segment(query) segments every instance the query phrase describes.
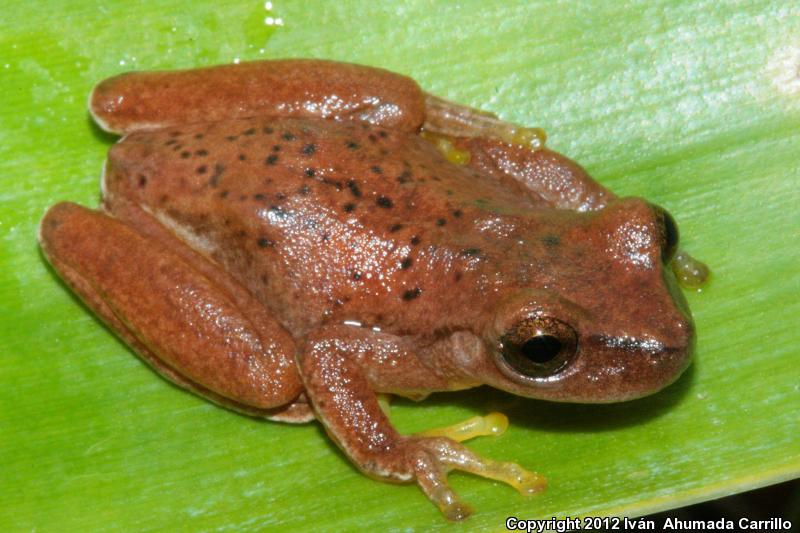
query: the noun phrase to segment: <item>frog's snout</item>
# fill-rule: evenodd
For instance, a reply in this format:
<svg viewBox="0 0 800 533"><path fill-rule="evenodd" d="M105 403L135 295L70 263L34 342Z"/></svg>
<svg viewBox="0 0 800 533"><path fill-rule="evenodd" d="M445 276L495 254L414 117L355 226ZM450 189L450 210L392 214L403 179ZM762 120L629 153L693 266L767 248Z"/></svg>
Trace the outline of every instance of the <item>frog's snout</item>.
<svg viewBox="0 0 800 533"><path fill-rule="evenodd" d="M669 342L650 336L597 337L586 339L582 347L583 369L580 373L586 377L589 386L584 389L588 396L577 401L598 402L621 401L634 399L654 393L675 382L691 363L695 339L694 327L691 320L681 320L669 326L673 331L669 337Z"/></svg>

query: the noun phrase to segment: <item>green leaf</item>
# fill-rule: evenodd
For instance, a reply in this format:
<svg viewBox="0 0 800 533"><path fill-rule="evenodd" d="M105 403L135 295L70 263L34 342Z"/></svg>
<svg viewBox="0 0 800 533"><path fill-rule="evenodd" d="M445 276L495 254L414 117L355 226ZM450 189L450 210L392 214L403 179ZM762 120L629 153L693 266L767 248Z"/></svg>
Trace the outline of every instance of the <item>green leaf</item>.
<svg viewBox="0 0 800 533"><path fill-rule="evenodd" d="M260 58L323 57L374 65L409 74L434 94L497 112L506 119L547 129L551 146L582 162L594 176L620 194L641 195L667 208L680 221L685 249L711 265L715 279L700 292L688 294L699 332L695 366L674 385L651 398L618 405L578 406L517 399L488 390L436 395L424 403L397 402L392 416L400 430L410 432L498 409L508 414L512 425L503 437L478 439L470 447L489 457L517 461L548 476L547 492L527 500L505 486L460 474L451 475L452 485L477 511L462 527L503 529L505 518L647 513L797 477L800 463L797 318L800 314L800 127L800 7L782 0L716 1L398 2L275 2L270 12L259 1L231 3L179 0L164 2L29 2L7 1L0 24L0 399L0 530L113 530L150 529L235 530L320 525L339 530L364 526L429 529L449 526L416 487L382 484L357 473L316 424L290 426L250 419L218 408L159 379L70 295L42 258L36 243L36 225L46 207L61 199L96 205L101 164L112 141L90 123L84 106L89 90L100 79L126 70L185 67Z"/></svg>

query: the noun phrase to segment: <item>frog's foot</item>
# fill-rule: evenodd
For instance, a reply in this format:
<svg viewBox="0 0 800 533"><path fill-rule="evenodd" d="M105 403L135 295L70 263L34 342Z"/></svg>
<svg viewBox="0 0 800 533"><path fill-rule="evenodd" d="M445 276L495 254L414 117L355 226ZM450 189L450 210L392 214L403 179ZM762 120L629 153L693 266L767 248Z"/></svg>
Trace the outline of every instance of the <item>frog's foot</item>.
<svg viewBox="0 0 800 533"><path fill-rule="evenodd" d="M545 146L546 134L541 128L526 127L503 121L492 113L457 104L426 93L425 97L426 119L423 127L426 132L447 136L458 137L481 137L498 139L510 144L514 144L524 146L532 150L536 150Z"/></svg>
<svg viewBox="0 0 800 533"><path fill-rule="evenodd" d="M546 479L537 473L531 472L514 463L495 461L481 458L464 446L447 438L435 437L422 438L412 437L405 440L406 457L420 487L426 495L441 511L449 520L462 520L471 514L471 508L460 501L459 496L449 487L446 474L454 469L503 482L511 486L526 497L542 491L546 486Z"/></svg>
<svg viewBox="0 0 800 533"><path fill-rule="evenodd" d="M481 436L500 436L508 429L508 418L500 412L492 412L484 416L475 416L461 422L446 427L429 429L421 432L415 433L413 437L447 437L457 442L461 442Z"/></svg>
<svg viewBox="0 0 800 533"><path fill-rule="evenodd" d="M710 270L707 265L691 256L683 250L679 249L673 258L671 264L672 269L680 285L687 288L698 288L706 282L710 275Z"/></svg>

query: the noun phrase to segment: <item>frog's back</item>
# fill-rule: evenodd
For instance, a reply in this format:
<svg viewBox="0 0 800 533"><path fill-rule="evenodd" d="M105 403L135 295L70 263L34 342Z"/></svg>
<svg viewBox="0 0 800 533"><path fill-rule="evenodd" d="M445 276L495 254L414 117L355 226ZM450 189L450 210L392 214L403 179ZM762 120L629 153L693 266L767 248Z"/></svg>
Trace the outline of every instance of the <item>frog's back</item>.
<svg viewBox="0 0 800 533"><path fill-rule="evenodd" d="M252 119L203 124L131 134L111 150L105 190L124 192L182 235L192 235L195 246L221 264L275 312L292 331L299 331L335 317L382 323L393 316L401 328L429 313L431 301L454 301L450 289L478 267L480 249L489 246L474 221L490 213L489 202L520 213L531 207L526 199L513 194L473 170L448 163L431 144L414 135L398 133L361 123L298 119Z"/></svg>

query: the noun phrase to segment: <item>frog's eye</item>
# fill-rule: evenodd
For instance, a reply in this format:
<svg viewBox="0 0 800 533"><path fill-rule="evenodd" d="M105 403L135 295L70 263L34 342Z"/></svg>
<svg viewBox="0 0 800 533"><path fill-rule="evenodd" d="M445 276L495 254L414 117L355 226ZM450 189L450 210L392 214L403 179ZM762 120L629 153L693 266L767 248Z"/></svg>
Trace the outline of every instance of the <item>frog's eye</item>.
<svg viewBox="0 0 800 533"><path fill-rule="evenodd" d="M538 378L550 376L565 368L572 359L577 349L577 335L572 327L557 319L545 316L538 316L524 319L519 322L500 339L499 348L500 357L507 367L518 373L528 377Z"/></svg>
<svg viewBox="0 0 800 533"><path fill-rule="evenodd" d="M673 257L677 249L679 240L679 234L676 222L672 216L664 209L658 206L654 206L657 219L660 221L662 230L662 259L665 264L669 262Z"/></svg>

